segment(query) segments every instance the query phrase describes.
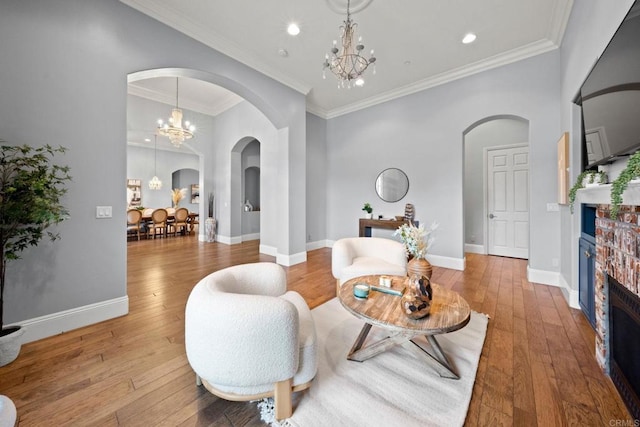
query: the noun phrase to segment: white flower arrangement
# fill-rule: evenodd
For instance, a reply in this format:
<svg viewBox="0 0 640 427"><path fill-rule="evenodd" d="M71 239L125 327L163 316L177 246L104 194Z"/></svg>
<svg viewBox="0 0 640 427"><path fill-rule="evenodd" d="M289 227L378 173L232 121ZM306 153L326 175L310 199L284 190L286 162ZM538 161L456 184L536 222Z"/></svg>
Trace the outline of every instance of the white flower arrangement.
<svg viewBox="0 0 640 427"><path fill-rule="evenodd" d="M425 259L427 254L435 239L436 238L432 235L439 225L437 222L433 222L431 226L428 229L421 225L417 227L412 223L407 223L402 225L395 231L393 235L399 235L405 247L407 254L412 256L417 259Z"/></svg>

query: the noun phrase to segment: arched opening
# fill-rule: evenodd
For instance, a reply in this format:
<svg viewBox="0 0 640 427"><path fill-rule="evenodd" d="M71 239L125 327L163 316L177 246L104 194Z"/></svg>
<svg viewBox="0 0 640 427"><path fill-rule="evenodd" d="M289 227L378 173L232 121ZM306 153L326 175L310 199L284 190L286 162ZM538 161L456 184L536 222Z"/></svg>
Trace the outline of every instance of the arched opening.
<svg viewBox="0 0 640 427"><path fill-rule="evenodd" d="M255 137L245 137L236 143L232 150L231 160L232 199L240 200L237 215L232 212L231 219L237 218L241 219L236 225L239 229L240 240L244 241L260 239L261 205L260 191L261 187L260 181L261 177L260 170L261 160L260 143Z"/></svg>
<svg viewBox="0 0 640 427"><path fill-rule="evenodd" d="M465 252L470 252L528 258L529 240L529 207L530 199L528 142L529 138L529 122L521 117L510 115L501 115L484 118L471 125L463 132L464 150L464 238Z"/></svg>
<svg viewBox="0 0 640 427"><path fill-rule="evenodd" d="M180 166L172 170L185 168L199 171L199 178L193 183L180 182L180 188L187 188L187 194L192 184L197 183L199 192L205 201L211 193L215 196L214 216L218 224L218 241L228 244L240 243L244 238L261 238L261 252L276 255L281 246L286 252L288 240L284 239L282 233L271 232L265 237L260 235L260 223L266 220L272 222L282 217L277 211L279 204L269 203L266 212L261 200L275 199L281 179L277 169L278 159L282 154L281 147L286 146L289 138L288 129L280 113L249 89L227 78L200 71L176 68L157 70L150 70L134 73L128 76L130 90L127 113L129 146L131 144L129 136L137 131L140 138L145 137L150 140L146 143L152 147L158 118L165 118L175 102L175 95L164 102L151 101L131 93L131 87L146 79L169 78L177 76L181 79L197 79L207 84L218 85L230 91L239 99L236 108L243 113L248 111L251 118L238 121L240 125L226 126L217 122L219 116L196 113L183 105L182 84L179 99L185 118L189 115L196 126L196 135L179 149L168 147L164 150L157 149L158 167L165 151L173 156L177 150L196 159L196 165ZM252 199L258 218L250 228L243 230L242 206L247 196ZM239 147L246 148L250 153L254 145L256 160L242 168L242 150L238 151ZM170 206L170 189L174 187L172 176L161 177L164 184L163 189L157 194L164 193ZM142 185L150 193L147 184L152 175L154 150L150 149L147 164L150 169ZM208 216L207 203L194 203L192 208L199 213L201 221ZM241 130L244 122L248 129L255 130L255 136L239 138L233 134ZM142 132L133 125L132 121L143 123ZM206 240L203 226L199 233L200 240ZM158 137L157 144L166 143ZM263 194L264 188L269 188L268 194ZM261 146L267 150L260 154ZM259 164L266 160L266 167Z"/></svg>

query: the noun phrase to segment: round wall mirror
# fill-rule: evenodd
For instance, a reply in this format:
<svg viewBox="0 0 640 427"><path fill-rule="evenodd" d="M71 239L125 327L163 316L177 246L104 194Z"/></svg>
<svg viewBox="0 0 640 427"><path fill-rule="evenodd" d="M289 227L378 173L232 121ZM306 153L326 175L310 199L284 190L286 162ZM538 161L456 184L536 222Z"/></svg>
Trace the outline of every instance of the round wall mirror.
<svg viewBox="0 0 640 427"><path fill-rule="evenodd" d="M401 200L407 194L409 187L409 181L407 175L402 170L395 168L389 168L382 171L378 176L375 183L376 193L381 199L387 202L396 202Z"/></svg>

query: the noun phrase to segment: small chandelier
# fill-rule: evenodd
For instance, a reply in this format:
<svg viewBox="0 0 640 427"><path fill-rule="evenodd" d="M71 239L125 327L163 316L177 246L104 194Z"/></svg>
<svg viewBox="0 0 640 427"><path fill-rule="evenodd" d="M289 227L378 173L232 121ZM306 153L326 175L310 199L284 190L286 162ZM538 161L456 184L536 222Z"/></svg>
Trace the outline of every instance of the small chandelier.
<svg viewBox="0 0 640 427"><path fill-rule="evenodd" d="M339 79L339 87L361 86L365 83L362 75L369 66L373 64L373 74L375 74L375 64L376 60L373 49L370 52L370 57L367 59L361 55L364 48L361 36L355 43L357 24L351 20L350 13L350 0L347 0L347 18L344 23L340 28L341 52L335 39L330 54L326 54L323 66L323 78L326 78L326 70L329 69Z"/></svg>
<svg viewBox="0 0 640 427"><path fill-rule="evenodd" d="M157 176L157 135L154 135L154 174L153 178L149 181L149 188L152 190L160 190L162 187L162 182Z"/></svg>
<svg viewBox="0 0 640 427"><path fill-rule="evenodd" d="M158 134L169 138L172 144L179 148L184 141L193 137L193 133L195 130L195 126L191 125L189 121L185 121L185 128L182 127L182 116L183 118L182 110L178 108L178 78L176 78L176 107L172 111L171 116L166 123L161 119L158 120Z"/></svg>

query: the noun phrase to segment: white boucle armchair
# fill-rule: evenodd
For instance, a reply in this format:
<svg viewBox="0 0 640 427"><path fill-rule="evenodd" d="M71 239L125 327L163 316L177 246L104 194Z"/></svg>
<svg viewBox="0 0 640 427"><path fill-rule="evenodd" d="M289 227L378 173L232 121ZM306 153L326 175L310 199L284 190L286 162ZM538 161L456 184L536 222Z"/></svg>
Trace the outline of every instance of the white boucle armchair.
<svg viewBox="0 0 640 427"><path fill-rule="evenodd" d="M407 274L407 256L404 246L401 242L385 238L367 237L342 238L335 242L332 248L332 273L337 282L338 289L344 282L355 277L374 274L403 276Z"/></svg>
<svg viewBox="0 0 640 427"><path fill-rule="evenodd" d="M274 396L275 419L289 418L292 413L292 393L309 387L317 371L317 350L315 326L309 308L304 300L297 292L287 291L286 273L282 267L274 263L262 262L234 266L212 273L201 280L193 289L187 301L185 317L185 342L188 361L196 374L198 385L202 384L212 393L227 400L242 401Z"/></svg>

